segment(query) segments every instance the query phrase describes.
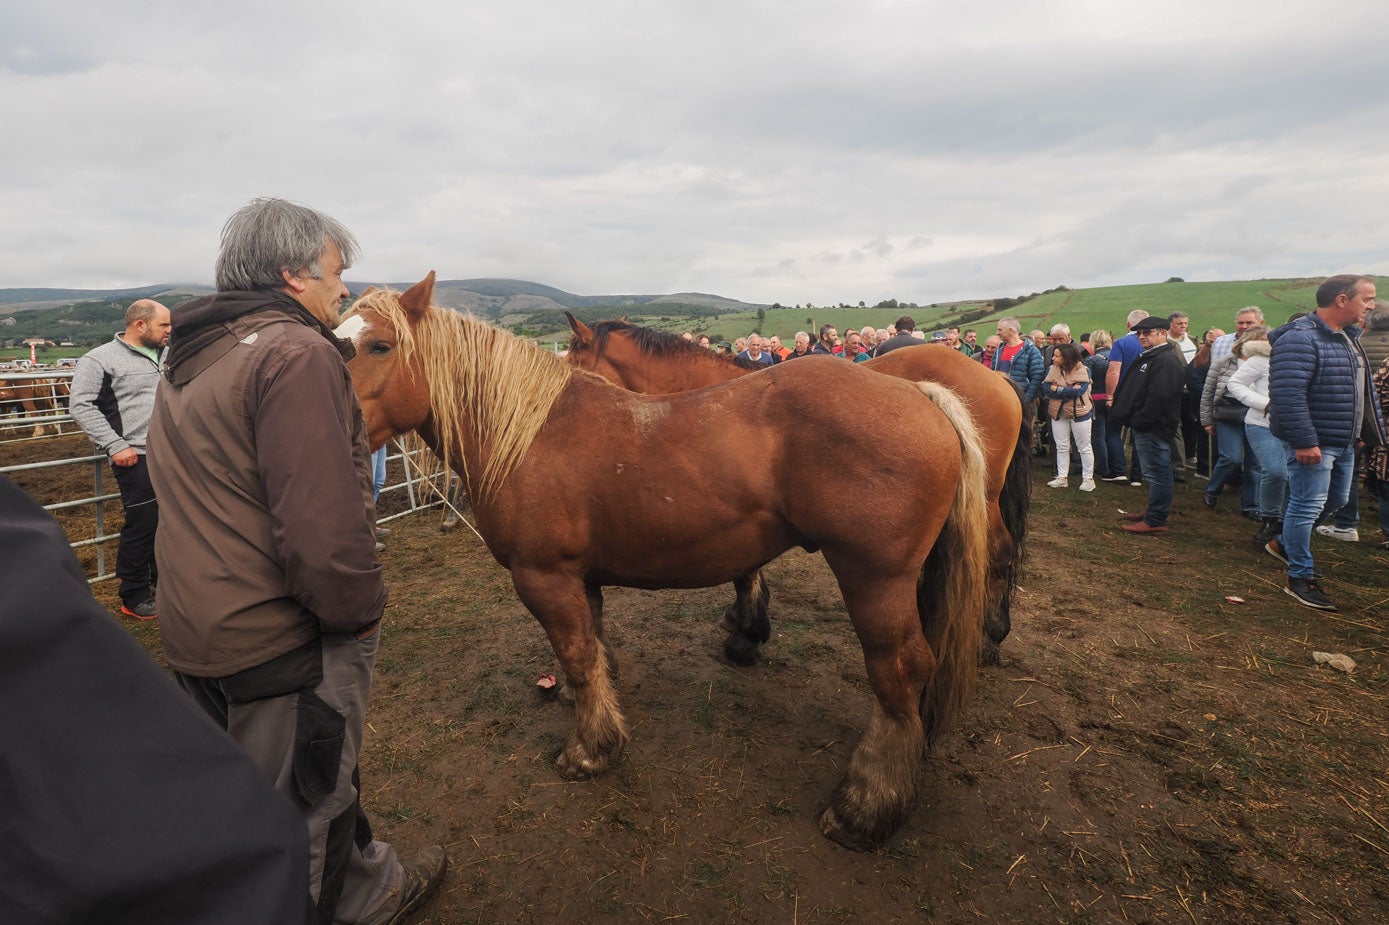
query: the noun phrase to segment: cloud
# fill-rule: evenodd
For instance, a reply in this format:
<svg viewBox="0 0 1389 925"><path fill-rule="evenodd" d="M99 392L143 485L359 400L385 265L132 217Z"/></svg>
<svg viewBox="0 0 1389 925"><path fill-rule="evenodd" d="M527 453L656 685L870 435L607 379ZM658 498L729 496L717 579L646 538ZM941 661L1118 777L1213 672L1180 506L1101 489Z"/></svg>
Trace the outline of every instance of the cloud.
<svg viewBox="0 0 1389 925"><path fill-rule="evenodd" d="M347 222L365 246L354 277L405 280L434 267L447 277L523 277L581 293L703 291L763 302L930 301L1152 279L1314 274L1375 263L1387 249L1374 209L1385 193L1389 68L1373 52L1389 29L1381 4L1338 3L1333 31L1320 3L1176 2L1142 5L898 2L592 2L576 8L524 2L505 5L350 2L186 4L155 0L137 9L88 2L0 8L0 112L9 139L0 176L0 285L104 286L209 279L221 221L253 195L279 195L312 204Z"/></svg>

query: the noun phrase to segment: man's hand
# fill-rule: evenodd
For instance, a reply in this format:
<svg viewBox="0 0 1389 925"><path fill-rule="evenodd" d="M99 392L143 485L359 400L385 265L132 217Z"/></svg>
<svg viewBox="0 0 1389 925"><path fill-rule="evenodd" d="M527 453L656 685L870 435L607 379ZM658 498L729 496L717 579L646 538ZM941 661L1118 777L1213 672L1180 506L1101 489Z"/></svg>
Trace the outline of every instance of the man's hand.
<svg viewBox="0 0 1389 925"><path fill-rule="evenodd" d="M1302 449L1295 449L1295 456L1298 463L1305 465L1316 465L1320 463L1321 459L1321 454L1319 446Z"/></svg>
<svg viewBox="0 0 1389 925"><path fill-rule="evenodd" d="M130 447L128 447L111 456L111 461L113 465L120 467L127 468L135 466L139 458L137 451Z"/></svg>
<svg viewBox="0 0 1389 925"><path fill-rule="evenodd" d="M1208 435L1215 435L1215 429L1213 425L1207 425L1204 429Z"/></svg>

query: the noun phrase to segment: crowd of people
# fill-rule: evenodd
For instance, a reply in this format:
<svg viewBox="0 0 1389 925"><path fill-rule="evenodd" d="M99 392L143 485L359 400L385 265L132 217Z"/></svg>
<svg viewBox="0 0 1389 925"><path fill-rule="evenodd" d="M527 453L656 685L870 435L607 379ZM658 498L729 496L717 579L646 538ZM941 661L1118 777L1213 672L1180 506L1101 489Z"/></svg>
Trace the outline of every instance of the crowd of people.
<svg viewBox="0 0 1389 925"><path fill-rule="evenodd" d="M1075 338L1065 322L1026 332L1017 317L1002 318L981 345L977 330L949 327L926 338L909 315L882 329L865 327L840 334L833 324L822 325L815 336L798 331L792 349L755 333L729 344L700 344L739 358L769 365L817 354L863 362L899 347L929 343L959 351L1013 381L1037 422L1034 453L1054 453L1056 468L1048 488L1064 490L1077 475L1081 492L1095 491L1097 480L1148 487L1145 510L1128 514L1121 529L1136 536L1168 534L1176 484L1194 476L1205 480L1204 506L1216 510L1225 495L1238 496L1241 514L1260 524L1251 541L1287 567L1286 592L1303 605L1324 611L1337 609L1322 587L1309 542L1313 534L1337 541L1359 542L1360 484L1378 502L1380 546L1389 550L1389 332L1389 303L1378 301L1372 278L1342 274L1327 279L1316 291L1316 311L1296 314L1272 329L1256 305L1238 309L1231 333L1214 327L1193 338L1186 312L1154 317L1142 309L1129 312L1122 336L1098 328Z"/></svg>

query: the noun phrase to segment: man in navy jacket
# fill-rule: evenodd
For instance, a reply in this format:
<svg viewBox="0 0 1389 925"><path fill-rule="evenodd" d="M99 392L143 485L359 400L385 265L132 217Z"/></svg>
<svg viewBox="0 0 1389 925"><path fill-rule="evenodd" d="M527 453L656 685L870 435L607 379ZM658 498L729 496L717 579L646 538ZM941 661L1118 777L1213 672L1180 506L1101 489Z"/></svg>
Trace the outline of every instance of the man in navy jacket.
<svg viewBox="0 0 1389 925"><path fill-rule="evenodd" d="M1303 605L1322 610L1337 609L1317 583L1310 547L1310 534L1323 509L1336 510L1345 504L1352 486L1355 446L1362 438L1372 447L1385 443L1385 430L1371 380L1372 371L1358 342L1361 320L1376 301L1375 281L1365 276L1339 275L1328 278L1316 291L1317 310L1275 332L1269 383L1271 433L1286 442L1289 480L1288 502L1282 535L1268 543L1265 550L1288 565L1288 585L1284 590Z"/></svg>

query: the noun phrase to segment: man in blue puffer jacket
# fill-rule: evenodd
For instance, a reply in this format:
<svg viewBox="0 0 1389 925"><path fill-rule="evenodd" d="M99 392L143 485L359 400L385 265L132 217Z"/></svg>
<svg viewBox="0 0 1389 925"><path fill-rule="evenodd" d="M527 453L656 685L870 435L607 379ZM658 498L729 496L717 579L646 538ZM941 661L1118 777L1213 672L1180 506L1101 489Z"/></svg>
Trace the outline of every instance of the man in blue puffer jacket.
<svg viewBox="0 0 1389 925"><path fill-rule="evenodd" d="M1284 590L1303 605L1322 610L1337 610L1317 583L1310 547L1310 534L1323 509L1337 510L1344 505L1352 486L1355 444L1363 438L1371 447L1385 443L1385 427L1376 401L1369 365L1358 341L1361 321L1376 299L1375 281L1365 276L1341 275L1328 278L1316 291L1317 311L1274 331L1269 384L1271 432L1288 444L1287 455L1289 479L1288 502L1282 535L1268 543L1265 550L1288 565L1288 585Z"/></svg>

